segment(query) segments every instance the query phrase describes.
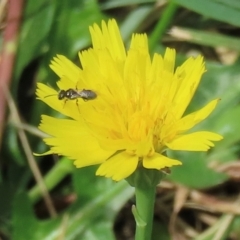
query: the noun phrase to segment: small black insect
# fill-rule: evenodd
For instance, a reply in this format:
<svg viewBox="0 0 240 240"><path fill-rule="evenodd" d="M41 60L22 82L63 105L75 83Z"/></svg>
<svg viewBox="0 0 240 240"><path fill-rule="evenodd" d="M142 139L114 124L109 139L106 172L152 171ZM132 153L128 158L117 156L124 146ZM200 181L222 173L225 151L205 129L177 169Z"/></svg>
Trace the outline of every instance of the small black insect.
<svg viewBox="0 0 240 240"><path fill-rule="evenodd" d="M85 101L96 99L97 95L94 91L90 90L82 89L84 90L80 90L69 88L71 89L64 90L60 90L58 94L56 94L45 96L45 98L48 97L52 96L57 95L59 100L64 100L64 106L68 100L76 100L76 104L79 111L78 99L81 98Z"/></svg>
<svg viewBox="0 0 240 240"><path fill-rule="evenodd" d="M80 90L76 90L71 88L67 90L60 90L60 92L56 95L58 95L58 99L61 100L65 99L65 101L70 100L79 100L77 99L82 98L84 101L96 99L97 95L94 91L90 90L84 90L86 89ZM53 96L54 95L49 95L45 97Z"/></svg>

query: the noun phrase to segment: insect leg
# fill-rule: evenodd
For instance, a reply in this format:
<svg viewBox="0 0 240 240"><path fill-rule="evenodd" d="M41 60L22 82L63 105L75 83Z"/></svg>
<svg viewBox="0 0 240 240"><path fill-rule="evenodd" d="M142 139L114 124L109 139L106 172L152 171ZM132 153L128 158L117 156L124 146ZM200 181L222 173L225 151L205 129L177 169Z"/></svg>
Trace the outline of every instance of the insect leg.
<svg viewBox="0 0 240 240"><path fill-rule="evenodd" d="M64 108L67 101L68 101L67 97L64 101L63 108Z"/></svg>
<svg viewBox="0 0 240 240"><path fill-rule="evenodd" d="M78 108L78 109L80 115L80 111L78 103L78 99L76 99L76 104Z"/></svg>

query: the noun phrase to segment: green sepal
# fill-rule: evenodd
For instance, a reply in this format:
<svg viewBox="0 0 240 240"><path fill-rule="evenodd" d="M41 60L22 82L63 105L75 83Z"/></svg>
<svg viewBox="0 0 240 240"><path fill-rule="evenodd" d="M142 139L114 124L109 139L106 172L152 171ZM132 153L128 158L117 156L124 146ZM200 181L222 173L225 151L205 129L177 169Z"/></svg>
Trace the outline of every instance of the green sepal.
<svg viewBox="0 0 240 240"><path fill-rule="evenodd" d="M141 188L143 189L157 186L160 182L164 175L165 174L161 171L154 169L147 169L141 166L137 168L137 169L134 173L127 178L126 179L127 182L133 187Z"/></svg>

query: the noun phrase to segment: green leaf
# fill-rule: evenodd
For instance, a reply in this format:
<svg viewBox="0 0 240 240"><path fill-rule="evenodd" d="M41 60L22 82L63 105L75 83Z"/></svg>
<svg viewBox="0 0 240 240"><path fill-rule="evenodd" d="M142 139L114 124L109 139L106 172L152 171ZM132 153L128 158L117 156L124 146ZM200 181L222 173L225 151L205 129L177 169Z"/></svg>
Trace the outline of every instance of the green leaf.
<svg viewBox="0 0 240 240"><path fill-rule="evenodd" d="M129 13L127 17L125 18L120 27L121 33L122 36L124 40L128 40L135 31L136 33L136 29L142 28L141 27L146 20L150 13L153 9L153 6L151 5L142 5L144 6L140 6Z"/></svg>
<svg viewBox="0 0 240 240"><path fill-rule="evenodd" d="M81 237L82 240L90 240L88 239L95 240L114 240L116 239L112 229L112 225L110 221L103 221L102 217L98 219L96 219L96 221L91 223L91 227L90 225L89 227Z"/></svg>
<svg viewBox="0 0 240 240"><path fill-rule="evenodd" d="M228 1L224 0L214 0L215 2L220 3L229 7L234 8L240 9L240 1L238 0L226 0Z"/></svg>
<svg viewBox="0 0 240 240"><path fill-rule="evenodd" d="M46 50L46 41L52 25L55 9L55 1L50 1L45 0L43 1L27 1L27 4L25 10L23 24L21 29L17 56L15 69L14 76L17 81L23 69L31 60L35 59Z"/></svg>
<svg viewBox="0 0 240 240"><path fill-rule="evenodd" d="M234 107L227 109L218 121L217 121L215 126L214 127L217 131L219 133L224 136L224 139L220 142L219 143L217 147L220 149L224 148L226 149L231 146L231 145L240 141L240 134L236 134L236 133L240 133L240 126L239 122L240 116L240 106L234 106Z"/></svg>
<svg viewBox="0 0 240 240"><path fill-rule="evenodd" d="M88 236L96 236L101 233L98 239L103 239L107 236L113 236L113 222L116 215L128 199L132 196L134 189L128 186L126 182L123 181L118 183L112 183L107 186L103 184L102 194L95 195L94 198L88 199L88 203L84 204L81 197L67 210L65 210L63 214L54 219L45 221L39 221L35 219L31 206L30 201L24 193L17 196L14 202L14 218L13 222L14 236L13 240L20 240L25 239L37 240L41 239L48 240L56 239L61 237L65 240L84 239L89 239ZM87 183L84 190L92 187L91 183ZM100 231L101 226L105 228L104 232Z"/></svg>
<svg viewBox="0 0 240 240"><path fill-rule="evenodd" d="M99 23L103 20L107 19L107 17L101 12L97 1L93 0L87 0L89 1L84 1L83 0L81 5L80 3L81 1L77 1L67 13L68 19L68 25L66 30L66 34L68 34L71 42L70 47L70 54L71 56L75 56L77 52L81 49L88 47L91 44L90 39L89 26L90 26L95 23ZM60 38L58 44L60 44L61 43Z"/></svg>
<svg viewBox="0 0 240 240"><path fill-rule="evenodd" d="M230 5L226 5L221 3L216 2L212 0L200 0L202 1L196 0L174 0L172 1L186 8L196 12L203 15L204 16L224 22L231 24L235 26L240 26L240 20L239 16L240 12L239 10Z"/></svg>
<svg viewBox="0 0 240 240"><path fill-rule="evenodd" d="M152 240L169 240L171 239L168 228L170 228L162 222L156 221L154 221L153 225Z"/></svg>
<svg viewBox="0 0 240 240"><path fill-rule="evenodd" d="M101 9L105 10L108 9L114 8L127 6L132 5L139 4L143 4L156 2L156 0L113 0L115 1L108 0L101 4Z"/></svg>
<svg viewBox="0 0 240 240"><path fill-rule="evenodd" d="M35 218L31 204L26 194L27 193L21 193L16 196L16 197L14 201L13 208L13 235L12 239L15 240L27 240L25 239L37 240L37 238L35 237L38 230L38 224L36 219Z"/></svg>
<svg viewBox="0 0 240 240"><path fill-rule="evenodd" d="M170 156L174 156L175 159L179 159L183 164L182 166L178 167L173 167L171 173L168 177L168 179L192 188L198 188L196 189L207 188L219 184L226 180L227 176L224 174L216 172L212 169L208 167L209 163L206 153L195 152L189 152L179 153L173 152L175 153Z"/></svg>
<svg viewBox="0 0 240 240"><path fill-rule="evenodd" d="M6 181L0 184L0 197L1 195L0 202L0 214L1 218L6 218L10 215L12 200L14 195L14 191L16 191L16 190L12 185L12 184Z"/></svg>
<svg viewBox="0 0 240 240"><path fill-rule="evenodd" d="M233 224L232 225L231 232L236 236L240 236L240 216L238 215L237 214L234 218Z"/></svg>
<svg viewBox="0 0 240 240"><path fill-rule="evenodd" d="M172 36L176 36L176 38L189 42L195 43L206 46L210 46L215 47L219 46L224 47L235 50L240 51L240 38L233 37L227 36L221 34L203 31L193 29L177 27L174 27L170 32L171 37Z"/></svg>

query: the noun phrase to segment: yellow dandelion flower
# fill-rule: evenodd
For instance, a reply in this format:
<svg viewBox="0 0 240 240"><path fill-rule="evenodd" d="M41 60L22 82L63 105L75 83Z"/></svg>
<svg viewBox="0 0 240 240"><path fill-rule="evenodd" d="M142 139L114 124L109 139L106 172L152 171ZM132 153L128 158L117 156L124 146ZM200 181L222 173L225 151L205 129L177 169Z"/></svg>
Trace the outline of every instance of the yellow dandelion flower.
<svg viewBox="0 0 240 240"><path fill-rule="evenodd" d="M129 176L140 166L149 169L160 169L182 164L179 160L171 159L164 155L165 149L195 151L205 151L214 146L213 141L222 140L221 136L215 133L204 131L192 133L185 133L190 129L203 120L214 110L219 99L215 99L201 109L186 116L183 115L193 96L199 84L202 75L205 71L203 57L191 58L175 69L175 50L167 48L163 57L157 53L150 59L147 34L133 34L129 51L125 50L118 26L115 20L102 21L101 28L95 23L90 29L93 47L79 53L81 68L78 67L61 54L54 58L49 67L61 78L57 83L59 89L64 91L62 97L56 90L38 82L37 91L37 97L54 109L70 118L68 119L59 119L43 115L41 123L39 128L50 136L43 141L51 148L46 154L57 154L66 156L74 161L77 168L91 165L100 164L96 174L118 181ZM92 100L84 99L82 94L87 90L97 95ZM71 89L70 95L66 95L66 91Z"/></svg>

